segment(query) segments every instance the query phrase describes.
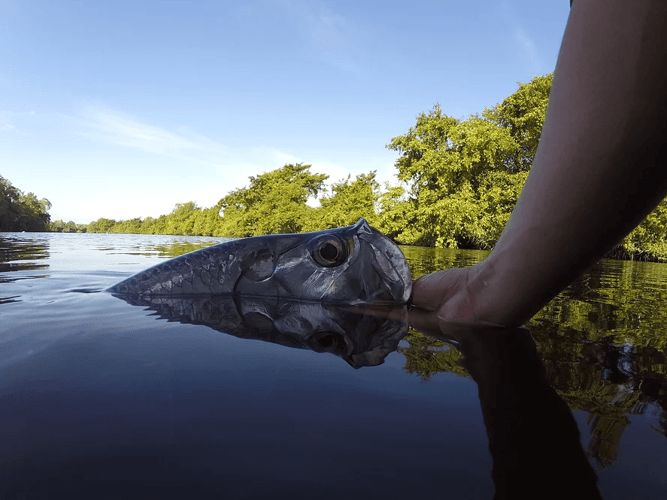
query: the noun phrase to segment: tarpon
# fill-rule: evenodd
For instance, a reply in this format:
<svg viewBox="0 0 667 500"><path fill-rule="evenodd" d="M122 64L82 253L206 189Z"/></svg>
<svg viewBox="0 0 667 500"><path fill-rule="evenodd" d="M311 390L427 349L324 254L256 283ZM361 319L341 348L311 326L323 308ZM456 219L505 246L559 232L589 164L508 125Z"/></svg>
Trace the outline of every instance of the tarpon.
<svg viewBox="0 0 667 500"><path fill-rule="evenodd" d="M111 287L109 291L116 295L126 296L161 297L241 295L287 299L297 299L350 304L407 303L411 293L412 279L406 259L396 244L369 225L363 218L351 226L309 233L270 235L234 240L182 255L141 272Z"/></svg>

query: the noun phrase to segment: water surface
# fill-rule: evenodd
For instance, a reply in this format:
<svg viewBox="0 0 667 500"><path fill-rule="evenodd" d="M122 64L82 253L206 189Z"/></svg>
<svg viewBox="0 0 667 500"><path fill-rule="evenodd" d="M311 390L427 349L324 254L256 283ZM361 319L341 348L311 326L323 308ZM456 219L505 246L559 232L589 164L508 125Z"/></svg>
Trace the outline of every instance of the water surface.
<svg viewBox="0 0 667 500"><path fill-rule="evenodd" d="M490 408L477 396L486 374L449 343L412 331L378 365L354 368L331 347L314 351L228 335L205 325L169 320L154 310L129 304L104 292L107 287L164 259L214 243L220 239L162 236L42 233L32 234L0 233L0 429L0 498L45 498L69 495L121 498L202 496L206 497L255 498L279 493L297 498L436 498L493 498L494 488L489 438L497 441L503 434L484 425ZM667 296L667 264L603 261L554 300L529 326L546 380L572 413L582 451L596 473L603 498L663 498L667 492L667 364L667 316L662 312ZM528 405L519 410L545 457L553 445L548 438L556 432L538 392L510 374L508 379ZM415 276L437 269L474 264L486 253L403 247ZM503 346L494 346L484 352L511 350L515 339Z"/></svg>

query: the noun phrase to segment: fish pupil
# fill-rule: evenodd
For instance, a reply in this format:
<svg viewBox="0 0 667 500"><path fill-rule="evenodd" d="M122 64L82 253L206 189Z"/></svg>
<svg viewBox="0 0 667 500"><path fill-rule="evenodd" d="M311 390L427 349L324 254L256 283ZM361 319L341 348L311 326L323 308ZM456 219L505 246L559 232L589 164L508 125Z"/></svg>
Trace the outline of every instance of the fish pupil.
<svg viewBox="0 0 667 500"><path fill-rule="evenodd" d="M320 254L322 258L328 261L335 261L338 255L338 250L336 246L331 243L327 243L320 248Z"/></svg>
<svg viewBox="0 0 667 500"><path fill-rule="evenodd" d="M325 237L321 237L312 242L312 246L311 255L314 261L319 265L325 267L335 267L340 265L347 259L347 251L345 243L335 236L327 235Z"/></svg>

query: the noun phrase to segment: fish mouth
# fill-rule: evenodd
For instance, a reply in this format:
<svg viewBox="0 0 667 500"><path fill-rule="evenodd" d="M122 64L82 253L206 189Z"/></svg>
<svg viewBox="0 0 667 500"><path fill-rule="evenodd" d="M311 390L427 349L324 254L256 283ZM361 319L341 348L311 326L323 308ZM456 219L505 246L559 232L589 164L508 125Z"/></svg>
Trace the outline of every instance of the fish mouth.
<svg viewBox="0 0 667 500"><path fill-rule="evenodd" d="M401 303L406 303L410 300L412 285L412 278L409 266L405 258L398 245L375 229L365 224L371 230L370 234L362 233L359 238L368 242L373 252L375 270L381 275L381 279L390 289L393 301Z"/></svg>

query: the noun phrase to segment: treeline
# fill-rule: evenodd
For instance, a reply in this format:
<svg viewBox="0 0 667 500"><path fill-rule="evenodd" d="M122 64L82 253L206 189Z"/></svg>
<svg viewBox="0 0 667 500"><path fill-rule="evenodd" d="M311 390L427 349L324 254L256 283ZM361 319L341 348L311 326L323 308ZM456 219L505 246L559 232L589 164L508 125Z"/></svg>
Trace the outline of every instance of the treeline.
<svg viewBox="0 0 667 500"><path fill-rule="evenodd" d="M552 82L552 74L534 78L500 103L466 119L459 119L446 115L439 105L417 117L416 123L403 135L393 138L386 147L401 154L395 163L400 184L379 186L374 171L326 185L327 175L311 173L309 164L293 164L250 178L249 185L230 192L213 207L203 208L192 202L177 204L172 213L158 217L117 221L103 218L84 226L56 221L51 225L54 230L102 232L201 235L240 237L274 233L288 233L318 230L350 224L362 217L400 243L412 245L488 249L493 247L508 220L532 165L543 125ZM663 201L656 210L617 247L614 254L619 257L667 260L667 203ZM320 206L312 207L307 202L318 197Z"/></svg>
<svg viewBox="0 0 667 500"><path fill-rule="evenodd" d="M48 211L51 207L51 203L46 198L38 199L32 192L25 194L21 191L12 185L10 181L0 175L0 231L46 231L50 230L50 216Z"/></svg>
<svg viewBox="0 0 667 500"><path fill-rule="evenodd" d="M250 186L231 191L214 206L209 208L199 207L195 202L179 203L171 213L157 218L149 217L118 221L102 218L85 225L78 225L72 222L56 221L51 225L54 231L75 232L100 232L140 234L168 234L240 237L279 233L292 233L331 228L352 224L362 217L366 217L371 224L380 225L376 209L381 195L375 172L359 175L354 179L348 178L326 186L327 175L310 172L311 165L289 164L278 169L250 178ZM306 202L320 195L318 207L312 207Z"/></svg>

